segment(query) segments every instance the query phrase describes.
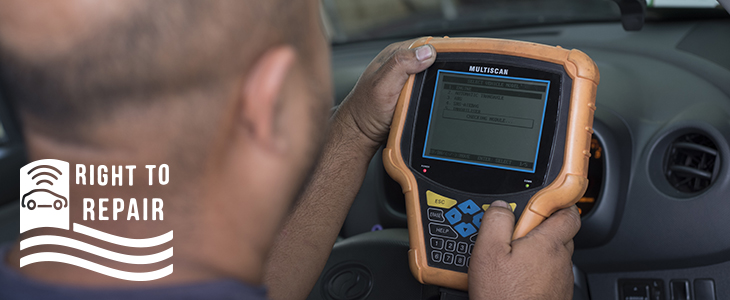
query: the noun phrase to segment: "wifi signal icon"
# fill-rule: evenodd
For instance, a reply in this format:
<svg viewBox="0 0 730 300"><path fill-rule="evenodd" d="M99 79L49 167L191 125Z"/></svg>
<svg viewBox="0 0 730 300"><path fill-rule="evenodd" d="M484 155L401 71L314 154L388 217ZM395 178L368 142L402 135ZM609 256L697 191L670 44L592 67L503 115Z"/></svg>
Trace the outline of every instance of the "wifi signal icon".
<svg viewBox="0 0 730 300"><path fill-rule="evenodd" d="M69 163L60 160L50 159L45 159L32 162L24 166L20 171L20 233L36 228L45 227L51 227L69 230L70 223L69 218Z"/></svg>

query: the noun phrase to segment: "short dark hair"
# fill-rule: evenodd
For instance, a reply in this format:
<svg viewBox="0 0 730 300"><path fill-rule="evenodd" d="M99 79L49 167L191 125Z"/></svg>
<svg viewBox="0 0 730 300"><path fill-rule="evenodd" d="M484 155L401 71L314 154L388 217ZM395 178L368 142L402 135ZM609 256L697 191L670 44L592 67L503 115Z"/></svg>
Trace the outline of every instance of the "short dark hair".
<svg viewBox="0 0 730 300"><path fill-rule="evenodd" d="M144 106L147 102L181 97L218 89L217 85L230 76L239 75L267 48L277 44L290 43L300 47L307 16L301 12L307 1L269 0L216 0L210 1L180 0L164 1L142 1L141 6L133 8L126 19L112 21L97 29L92 36L79 42L70 50L47 59L27 59L0 44L0 90L19 112L40 121L55 136L73 136L80 126L86 126L108 118L119 106L130 105Z"/></svg>

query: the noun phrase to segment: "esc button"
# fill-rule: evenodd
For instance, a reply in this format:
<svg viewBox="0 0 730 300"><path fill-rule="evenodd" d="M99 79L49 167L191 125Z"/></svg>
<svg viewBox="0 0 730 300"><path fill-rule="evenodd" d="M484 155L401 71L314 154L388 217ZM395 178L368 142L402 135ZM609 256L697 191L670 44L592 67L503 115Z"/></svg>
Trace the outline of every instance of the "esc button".
<svg viewBox="0 0 730 300"><path fill-rule="evenodd" d="M447 209L453 207L457 202L456 200L440 195L429 190L427 190L426 193L427 202L428 206L442 208Z"/></svg>

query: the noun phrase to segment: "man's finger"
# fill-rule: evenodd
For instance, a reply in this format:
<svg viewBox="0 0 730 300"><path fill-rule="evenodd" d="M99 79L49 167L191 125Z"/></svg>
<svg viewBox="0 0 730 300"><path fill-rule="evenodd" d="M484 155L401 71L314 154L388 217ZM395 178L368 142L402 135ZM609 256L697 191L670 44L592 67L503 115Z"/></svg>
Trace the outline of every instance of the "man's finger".
<svg viewBox="0 0 730 300"><path fill-rule="evenodd" d="M513 213L506 202L498 200L493 202L484 214L476 243L479 248L485 249L489 253L505 254L511 252L511 244L512 234L514 230L515 222L515 218Z"/></svg>
<svg viewBox="0 0 730 300"><path fill-rule="evenodd" d="M574 238L581 226L580 216L577 207L573 206L568 208L557 211L534 229L530 234L538 234L550 237L552 239L557 240L564 244L566 244Z"/></svg>

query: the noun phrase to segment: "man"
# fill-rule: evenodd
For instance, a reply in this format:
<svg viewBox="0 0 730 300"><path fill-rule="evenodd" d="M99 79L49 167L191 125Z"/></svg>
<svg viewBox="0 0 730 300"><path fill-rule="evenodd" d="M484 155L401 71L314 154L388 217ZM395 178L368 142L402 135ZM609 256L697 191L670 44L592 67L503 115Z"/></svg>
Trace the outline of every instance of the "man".
<svg viewBox="0 0 730 300"><path fill-rule="evenodd" d="M72 184L70 193L94 199L113 196L125 199L153 195L166 198L164 219L153 222L108 222L84 220L80 209L72 210L70 220L111 234L133 238L146 238L174 230L174 257L150 266L129 266L84 253L50 245L20 250L18 243L3 248L4 261L0 270L0 299L97 299L156 298L259 299L267 292L270 299L304 299L318 278L372 156L385 139L399 92L407 77L431 66L437 54L431 46L409 49L410 41L391 45L373 60L350 95L328 119L332 103L328 44L320 28L317 1L253 0L221 1L42 1L0 0L0 53L3 91L20 115L31 161L50 158L86 165L169 165L171 177L167 186L139 184L115 187ZM471 299L571 299L573 238L581 223L576 208L559 211L524 238L511 242L515 218L504 202L495 202L486 213L482 228L491 228L479 235L469 269ZM160 279L142 282L120 280L71 265L44 261L19 268L19 257L43 250L69 253L114 268L143 272L174 263L174 273ZM39 228L23 233L20 238L60 232L53 228ZM81 198L71 196L71 207L82 207ZM140 172L134 181L147 183L147 172ZM125 252L123 248L106 246L110 251Z"/></svg>

